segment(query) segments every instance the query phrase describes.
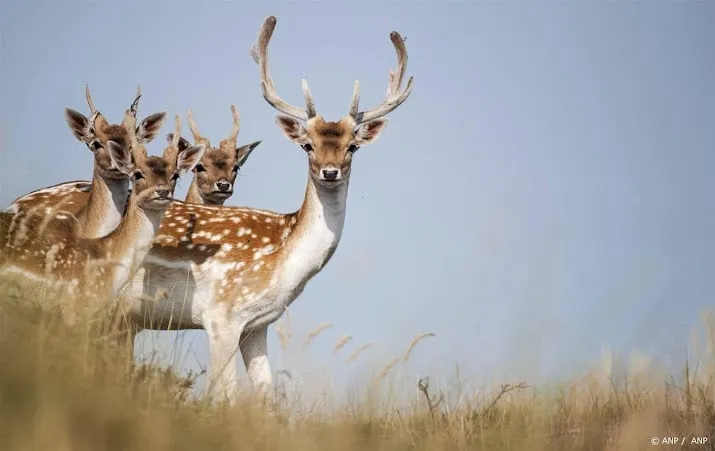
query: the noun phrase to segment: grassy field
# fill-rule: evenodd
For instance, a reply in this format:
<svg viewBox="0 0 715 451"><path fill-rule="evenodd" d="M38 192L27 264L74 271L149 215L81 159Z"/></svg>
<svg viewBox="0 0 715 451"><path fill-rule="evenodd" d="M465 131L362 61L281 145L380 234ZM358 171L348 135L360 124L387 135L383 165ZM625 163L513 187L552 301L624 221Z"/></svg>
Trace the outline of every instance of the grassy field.
<svg viewBox="0 0 715 451"><path fill-rule="evenodd" d="M383 391L369 385L350 402L332 410L302 409L283 400L266 410L247 394L233 407L211 405L190 394L193 379L175 376L172 371L132 364L112 335L107 318L83 321L71 329L65 327L57 314L32 307L31 302L40 294L29 294L6 282L0 288L0 450L100 451L105 450L369 450L617 450L652 449L651 437L688 436L684 449L713 449L712 444L691 444L692 437L715 437L715 412L712 365L702 364L695 371L686 365L681 379L689 381L679 385L666 378L629 377L626 383L616 384L602 378L588 376L555 388L538 388L523 384L504 384L492 393L478 395L463 394L457 402L447 400L424 379L415 383L413 400L399 405L381 400ZM705 342L715 344L715 332Z"/></svg>

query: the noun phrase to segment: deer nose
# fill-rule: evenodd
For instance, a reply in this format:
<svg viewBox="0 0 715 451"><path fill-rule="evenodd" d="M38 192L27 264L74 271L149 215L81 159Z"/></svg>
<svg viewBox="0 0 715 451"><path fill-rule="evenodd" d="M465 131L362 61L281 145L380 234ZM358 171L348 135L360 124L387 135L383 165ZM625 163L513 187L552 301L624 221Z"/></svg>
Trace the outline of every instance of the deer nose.
<svg viewBox="0 0 715 451"><path fill-rule="evenodd" d="M339 170L335 169L324 169L323 171L322 169L323 178L328 181L336 181L339 175Z"/></svg>
<svg viewBox="0 0 715 451"><path fill-rule="evenodd" d="M231 187L231 183L230 183L226 181L220 181L216 183L216 186L220 192L225 192L229 191Z"/></svg>
<svg viewBox="0 0 715 451"><path fill-rule="evenodd" d="M161 199L167 199L171 197L171 195L170 190L166 189L157 189L156 192L157 197Z"/></svg>

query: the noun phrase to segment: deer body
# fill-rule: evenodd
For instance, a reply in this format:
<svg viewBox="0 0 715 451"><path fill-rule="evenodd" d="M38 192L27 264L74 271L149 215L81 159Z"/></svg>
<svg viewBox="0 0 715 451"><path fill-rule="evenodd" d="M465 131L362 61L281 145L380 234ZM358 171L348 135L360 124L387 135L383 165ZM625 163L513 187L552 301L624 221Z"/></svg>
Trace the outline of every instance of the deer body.
<svg viewBox="0 0 715 451"><path fill-rule="evenodd" d="M66 222L65 227L54 226L39 233L29 233L22 237L10 235L10 241L7 246L5 255L12 263L2 269L3 273L17 273L35 280L42 280L52 286L63 286L69 289L69 295L81 294L86 297L96 299L107 299L116 295L122 285L128 281L131 268L138 266L145 256L158 229L163 211L146 210L130 205L126 216L116 229L103 237L92 239L79 237L75 229L76 225L72 217L62 213L57 213L54 220ZM32 224L27 228L37 230L38 224Z"/></svg>
<svg viewBox="0 0 715 451"><path fill-rule="evenodd" d="M243 334L241 346L251 379L258 389L264 390L272 381L265 353L266 328L281 316L285 310L302 292L307 282L325 266L338 246L344 225L347 194L347 183L334 190L317 185L311 180L307 185L304 203L298 213L280 214L268 211L235 207L212 207L175 203L164 219L157 241L134 278L127 294L127 312L138 328L165 329L206 329L211 342L211 380L218 384L220 393L227 394L236 388L235 358L239 339ZM170 229L166 224L176 224ZM192 223L196 225L192 234Z"/></svg>

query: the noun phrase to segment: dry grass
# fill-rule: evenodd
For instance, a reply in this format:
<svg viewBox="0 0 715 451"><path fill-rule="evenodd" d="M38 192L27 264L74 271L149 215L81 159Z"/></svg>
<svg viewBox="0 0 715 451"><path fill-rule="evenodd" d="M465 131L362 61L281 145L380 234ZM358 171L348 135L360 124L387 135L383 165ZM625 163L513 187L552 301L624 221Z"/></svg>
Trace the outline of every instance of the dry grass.
<svg viewBox="0 0 715 451"><path fill-rule="evenodd" d="M626 450L653 449L649 439L654 435L715 436L715 393L712 382L715 367L706 362L694 369L686 365L681 386L664 379L653 382L637 374L619 385L594 374L553 389L536 388L523 383L503 384L492 393L463 394L457 402L450 402L424 378L414 382L414 398L406 404L375 402L375 387L366 387L359 400L328 411L279 406L270 415L246 396L234 408L210 405L188 394L195 379L150 367L133 365L122 352L122 348L102 317L84 321L71 329L64 327L57 314L32 307L28 298L36 297L7 284L0 287L0 450L22 450L94 451L111 450L361 450L460 450ZM396 358L383 368L376 368L378 383L412 352L418 336L403 357ZM715 334L706 335L706 350L712 353ZM679 449L713 449L709 446L685 445Z"/></svg>

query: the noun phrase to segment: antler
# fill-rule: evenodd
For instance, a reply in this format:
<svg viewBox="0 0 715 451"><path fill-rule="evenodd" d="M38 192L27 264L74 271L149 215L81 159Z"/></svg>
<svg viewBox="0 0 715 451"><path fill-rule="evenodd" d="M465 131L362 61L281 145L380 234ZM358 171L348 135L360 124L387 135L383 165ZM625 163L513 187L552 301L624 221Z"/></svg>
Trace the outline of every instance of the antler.
<svg viewBox="0 0 715 451"><path fill-rule="evenodd" d="M175 128L170 145L165 149L164 153L164 157L170 160L175 160L178 155L179 149L179 144L181 137L181 121L179 115L175 115Z"/></svg>
<svg viewBox="0 0 715 451"><path fill-rule="evenodd" d="M91 114L89 120L89 124L90 122L92 128L95 128L95 122L102 114L98 111L93 102L88 84L86 84L86 98Z"/></svg>
<svg viewBox="0 0 715 451"><path fill-rule="evenodd" d="M85 88L86 94L86 99L91 113L94 115L99 113L95 106L93 102L88 84L86 84L86 90Z"/></svg>
<svg viewBox="0 0 715 451"><path fill-rule="evenodd" d="M126 109L123 124L128 134L131 148L131 152L136 160L145 160L147 156L146 148L139 143L136 133L136 118L131 110L132 109Z"/></svg>
<svg viewBox="0 0 715 451"><path fill-rule="evenodd" d="M187 123L188 121L189 128L193 136L196 143L199 143L203 138L199 131L193 116L193 114L192 110L189 110L187 114Z"/></svg>
<svg viewBox="0 0 715 451"><path fill-rule="evenodd" d="M350 108L350 115L355 119L358 124L379 118L387 114L395 109L404 102L411 93L413 78L411 75L404 89L400 92L399 89L405 74L408 56L404 40L398 32L394 31L390 33L390 38L396 50L398 62L397 71L389 70L389 80L386 98L380 105L372 109L358 112L359 96L359 84L356 80L354 87L353 95Z"/></svg>
<svg viewBox="0 0 715 451"><path fill-rule="evenodd" d="M135 118L137 114L139 101L142 95L141 90L139 85L138 85L136 93L135 98L130 107L130 111L133 115Z"/></svg>
<svg viewBox="0 0 715 451"><path fill-rule="evenodd" d="M316 115L314 102L306 80L302 80L302 87L306 103L306 110L289 104L280 98L276 91L268 69L267 48L277 22L276 16L269 16L265 20L260 31L257 44L254 44L251 49L251 55L254 60L259 66L262 93L267 102L276 109L288 115L300 120L306 121Z"/></svg>
<svg viewBox="0 0 715 451"><path fill-rule="evenodd" d="M235 141L237 140L240 128L240 117L235 105L231 104L231 108L233 119L233 127L228 139Z"/></svg>
<svg viewBox="0 0 715 451"><path fill-rule="evenodd" d="M188 110L187 117L187 121L190 130L194 138L195 144L203 144L207 147L211 146L209 139L202 136L198 128L194 119L192 110Z"/></svg>

